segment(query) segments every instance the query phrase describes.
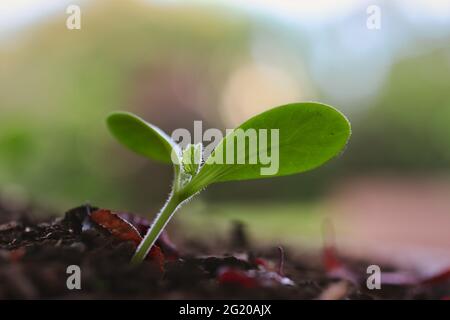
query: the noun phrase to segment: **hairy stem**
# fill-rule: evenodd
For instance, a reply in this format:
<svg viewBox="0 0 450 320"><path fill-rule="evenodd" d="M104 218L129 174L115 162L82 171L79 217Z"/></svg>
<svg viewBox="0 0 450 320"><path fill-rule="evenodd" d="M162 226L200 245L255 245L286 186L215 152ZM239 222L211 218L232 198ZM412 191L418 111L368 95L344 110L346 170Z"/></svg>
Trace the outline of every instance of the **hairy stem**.
<svg viewBox="0 0 450 320"><path fill-rule="evenodd" d="M158 214L138 247L130 263L134 265L140 264L144 260L164 229L167 224L182 202L188 198L185 193L181 194L182 184L182 169L180 165L174 165L174 177L173 188L168 200L167 201L164 206Z"/></svg>
<svg viewBox="0 0 450 320"><path fill-rule="evenodd" d="M155 219L144 238L138 247L131 261L133 265L139 264L143 261L154 244L169 221L183 200L179 198L175 192L170 195L171 196Z"/></svg>

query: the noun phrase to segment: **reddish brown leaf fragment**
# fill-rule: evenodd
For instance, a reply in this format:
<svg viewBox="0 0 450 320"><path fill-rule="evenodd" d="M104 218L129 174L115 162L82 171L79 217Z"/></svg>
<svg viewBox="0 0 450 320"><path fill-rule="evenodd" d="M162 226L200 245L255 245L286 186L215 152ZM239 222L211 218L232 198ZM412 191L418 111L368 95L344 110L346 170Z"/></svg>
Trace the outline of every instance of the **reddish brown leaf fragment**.
<svg viewBox="0 0 450 320"><path fill-rule="evenodd" d="M161 272L165 271L164 270L165 257L161 250L157 245L153 245L153 246L148 254L146 258L147 260L154 261L158 266Z"/></svg>
<svg viewBox="0 0 450 320"><path fill-rule="evenodd" d="M133 242L137 246L141 242L142 238L136 228L116 214L109 210L101 209L91 213L91 219L96 223L110 232L114 236L119 239L125 241L129 241Z"/></svg>
<svg viewBox="0 0 450 320"><path fill-rule="evenodd" d="M337 257L335 241L335 233L334 226L330 218L326 218L323 222L322 227L322 231L324 244L323 249L323 262L325 270L329 273L342 268L344 266L341 262Z"/></svg>
<svg viewBox="0 0 450 320"><path fill-rule="evenodd" d="M423 284L429 285L433 285L445 282L445 281L450 280L450 268L447 269L432 276L424 279L420 282Z"/></svg>
<svg viewBox="0 0 450 320"><path fill-rule="evenodd" d="M324 267L329 277L334 278L345 280L349 281L355 284L359 282L358 275L346 265L338 258L336 247L334 225L330 219L325 219L322 228L324 243L323 251L322 251Z"/></svg>
<svg viewBox="0 0 450 320"><path fill-rule="evenodd" d="M220 284L228 284L241 286L245 288L254 288L260 285L255 278L248 275L245 271L234 268L225 267L220 271L218 276L218 280Z"/></svg>
<svg viewBox="0 0 450 320"><path fill-rule="evenodd" d="M264 260L266 259L260 258L255 258L252 262L257 266L258 266L265 269L269 269L269 265L268 261Z"/></svg>
<svg viewBox="0 0 450 320"><path fill-rule="evenodd" d="M101 209L91 213L91 220L110 232L115 238L125 241L130 241L137 247L142 240L142 238L138 231L133 225L117 214L114 213L109 210ZM154 261L158 266L161 271L164 271L164 267L165 259L164 255L161 250L156 244L151 249L146 259L149 260Z"/></svg>
<svg viewBox="0 0 450 320"><path fill-rule="evenodd" d="M168 235L167 231L163 229L163 231L157 240L156 243L161 249L164 254L165 258L169 260L174 260L178 259L179 255L177 248ZM130 213L124 213L120 212L122 213L118 213L118 216L134 226L138 231L141 236L144 237L148 230L151 224L149 220L143 217Z"/></svg>
<svg viewBox="0 0 450 320"><path fill-rule="evenodd" d="M293 286L294 282L290 279L286 277L281 276L276 272L268 271L263 269L259 270L244 270L232 267L224 267L220 269L217 280L221 284L231 284L240 286L245 288L266 287L272 287L280 285L287 286Z"/></svg>
<svg viewBox="0 0 450 320"><path fill-rule="evenodd" d="M334 247L329 246L325 246L323 249L323 259L324 267L327 272L332 272L343 267L342 263L337 257L336 251Z"/></svg>

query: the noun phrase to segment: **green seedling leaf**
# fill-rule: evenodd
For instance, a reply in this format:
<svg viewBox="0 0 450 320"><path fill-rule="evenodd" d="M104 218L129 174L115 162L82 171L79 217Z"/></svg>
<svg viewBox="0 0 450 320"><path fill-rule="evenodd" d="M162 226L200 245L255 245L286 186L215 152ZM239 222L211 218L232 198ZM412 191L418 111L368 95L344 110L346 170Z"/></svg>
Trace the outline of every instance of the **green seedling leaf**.
<svg viewBox="0 0 450 320"><path fill-rule="evenodd" d="M124 112L114 112L108 116L107 121L108 128L115 137L124 145L133 151L150 159L167 164L172 164L172 151L179 155L179 147L174 143L170 137L157 127L148 123L139 117L130 113Z"/></svg>
<svg viewBox="0 0 450 320"><path fill-rule="evenodd" d="M210 184L224 181L256 179L289 175L304 172L320 166L340 153L345 146L351 133L350 124L344 115L332 107L324 104L308 102L309 103L294 103L275 108L260 114L248 120L225 137L206 161L200 171L187 187L190 192L196 192ZM244 138L246 143L235 143L240 139ZM266 135L259 136L266 128ZM227 153L232 155L227 159ZM226 144L232 145L231 149Z"/></svg>

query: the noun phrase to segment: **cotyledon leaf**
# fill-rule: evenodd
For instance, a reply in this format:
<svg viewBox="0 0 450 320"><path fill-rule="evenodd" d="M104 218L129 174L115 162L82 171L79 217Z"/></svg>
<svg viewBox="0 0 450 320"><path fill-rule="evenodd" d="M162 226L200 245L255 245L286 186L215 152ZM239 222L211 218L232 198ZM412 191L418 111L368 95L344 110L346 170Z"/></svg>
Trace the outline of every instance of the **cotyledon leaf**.
<svg viewBox="0 0 450 320"><path fill-rule="evenodd" d="M346 145L351 133L350 123L344 115L334 108L324 104L311 102L293 103L277 107L262 113L248 120L225 137L217 146L198 173L186 187L185 192L189 195L199 191L211 183L226 181L256 179L289 175L304 172L320 166L340 153ZM226 162L227 145L231 140L238 141L237 137L249 129L254 129L259 134L263 128L267 133L266 146L260 143L262 139L257 135L258 142L251 147L247 136L246 143L234 143L234 163ZM237 156L243 156L244 163L237 163ZM268 156L263 163L261 154ZM217 159L222 159L222 163L218 163Z"/></svg>
<svg viewBox="0 0 450 320"><path fill-rule="evenodd" d="M179 154L179 146L173 142L171 138L160 129L137 116L127 112L113 112L107 118L107 124L109 129L118 141L133 151L150 159L160 162L169 164L173 163L171 155L173 151Z"/></svg>

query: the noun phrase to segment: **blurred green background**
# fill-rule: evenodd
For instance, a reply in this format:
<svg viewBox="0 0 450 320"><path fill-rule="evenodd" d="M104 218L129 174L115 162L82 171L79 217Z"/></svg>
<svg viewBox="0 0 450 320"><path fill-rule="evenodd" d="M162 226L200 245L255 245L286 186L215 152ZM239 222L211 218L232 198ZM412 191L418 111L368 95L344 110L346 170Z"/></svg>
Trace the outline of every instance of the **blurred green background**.
<svg viewBox="0 0 450 320"><path fill-rule="evenodd" d="M203 120L204 127L231 128L251 116L274 106L296 101L315 100L334 105L348 116L353 126L353 136L345 153L322 168L303 175L249 182L227 183L210 187L176 217L176 223L185 223L186 234L196 234L199 229L214 225L221 230L227 228L228 221L239 219L247 222L253 238L270 242L274 239L315 246L320 239L320 225L323 217L331 215L343 236L342 243L379 244L375 239L390 238L386 233L391 228L392 242L410 246L409 236L420 245L432 243L433 247L449 248L448 234L425 233L424 220L449 227L448 178L450 155L450 5L447 1L313 1L143 1L25 1L2 1L0 21L0 188L3 200L25 199L63 211L88 201L95 205L154 215L170 190L171 168L152 163L132 154L114 141L106 130L104 118L112 110L128 110L138 114L170 133L177 128L193 129L193 120ZM81 7L81 30L68 30L65 25L68 15L64 12L70 3ZM368 5L378 5L381 11L381 28L373 31L366 26ZM404 217L393 223L392 214ZM405 219L410 219L408 228L404 226Z"/></svg>

